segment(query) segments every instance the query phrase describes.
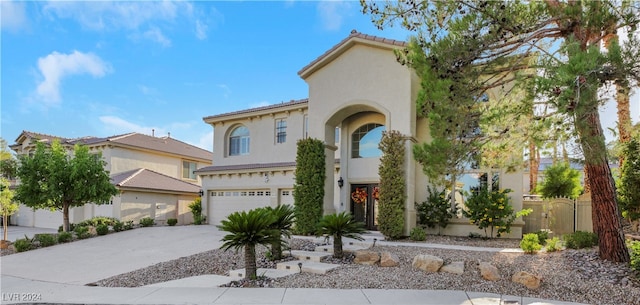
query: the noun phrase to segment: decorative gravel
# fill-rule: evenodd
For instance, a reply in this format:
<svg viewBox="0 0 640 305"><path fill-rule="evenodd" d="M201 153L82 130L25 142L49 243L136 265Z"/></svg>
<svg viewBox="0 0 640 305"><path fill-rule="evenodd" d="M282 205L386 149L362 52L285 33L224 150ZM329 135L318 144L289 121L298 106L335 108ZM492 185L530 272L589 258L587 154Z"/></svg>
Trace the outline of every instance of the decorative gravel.
<svg viewBox="0 0 640 305"><path fill-rule="evenodd" d="M629 304L640 305L640 280L626 265L599 260L596 250L568 250L552 253L543 252L533 255L518 253L499 253L425 248L405 246L376 245L373 250L381 252L387 251L396 254L401 260L399 267L383 267L358 265L353 263L353 255L341 260L325 260L342 265L324 275L300 273L276 279L260 278L256 281L238 281L226 286L235 287L327 288L356 289L439 289L472 291L522 296L583 303L620 305ZM229 270L243 268L243 252L213 250L166 262L99 281L98 286L119 287L134 287L199 275L212 274L227 275ZM446 262L465 261L465 273L461 275L445 273L426 273L411 266L413 258L420 253L442 257ZM430 236L428 242L502 248L507 247L516 248L515 240L488 240ZM537 290L530 290L511 281L511 276L520 271L527 271L542 277L542 286ZM479 262L490 262L499 269L502 279L495 282L485 280L481 277L478 267ZM291 249L311 250L317 246L308 240L292 239ZM258 268L274 268L275 264L264 257L265 247L258 247Z"/></svg>

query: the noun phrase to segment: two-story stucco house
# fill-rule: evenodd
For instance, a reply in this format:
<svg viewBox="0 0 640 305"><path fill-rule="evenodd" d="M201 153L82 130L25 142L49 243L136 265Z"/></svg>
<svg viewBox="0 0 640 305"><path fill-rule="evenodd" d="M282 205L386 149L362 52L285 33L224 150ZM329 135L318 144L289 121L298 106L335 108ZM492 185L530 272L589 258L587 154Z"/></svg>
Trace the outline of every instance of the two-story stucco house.
<svg viewBox="0 0 640 305"><path fill-rule="evenodd" d="M112 198L110 204L104 205L89 204L82 207L73 208L70 213L70 222L77 222L96 216L114 217L126 221L132 220L136 222L145 217L152 217L160 224L170 218L176 218L181 223L191 223L188 205L200 195L201 190L199 178L194 172L199 168L211 165L213 156L210 152L167 136L161 137L151 136L138 133L131 133L102 138L96 137L87 137L71 139L26 131L23 131L18 137L15 144L10 146L18 155L27 154L35 148L37 142L48 144L55 140L71 151L76 143L88 146L91 152L100 152L105 162L105 168L110 174L112 183L117 187L120 193ZM53 212L46 210L33 210L23 205L12 220L16 225L55 228L62 224L62 216L60 212Z"/></svg>
<svg viewBox="0 0 640 305"><path fill-rule="evenodd" d="M203 207L211 224L218 224L232 212L270 205L292 204L297 140L308 137L317 138L325 142L326 170L324 214L349 211L359 220L364 221L369 229L376 230L377 202L375 195L379 181L378 169L381 153L378 147L382 130L396 130L407 137L404 173L406 181L405 235L417 224L414 203L426 200L428 180L419 164L413 159L411 146L415 143L430 141L427 121L416 114L415 101L420 88L420 81L415 72L397 62L394 50L404 48L407 43L363 34L353 31L348 37L301 69L298 74L309 86L309 99L297 100L269 106L204 117L204 121L214 128L213 165L198 170L204 192ZM522 206L522 173L507 173L500 170L471 172L464 177L467 188L478 183L478 178L499 176L500 187L515 190L512 196L514 208L519 211ZM466 235L477 230L466 218L453 219L443 234ZM366 200L360 203L354 202L351 195L357 190L366 194ZM521 225L521 220L512 227L512 236L521 236Z"/></svg>

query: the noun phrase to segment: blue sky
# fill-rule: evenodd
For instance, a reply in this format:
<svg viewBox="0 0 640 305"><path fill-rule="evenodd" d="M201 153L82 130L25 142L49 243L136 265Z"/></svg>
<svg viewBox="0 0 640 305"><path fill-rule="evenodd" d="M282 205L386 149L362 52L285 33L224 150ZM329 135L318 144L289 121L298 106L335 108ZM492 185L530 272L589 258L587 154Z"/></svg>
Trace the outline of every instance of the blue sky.
<svg viewBox="0 0 640 305"><path fill-rule="evenodd" d="M216 1L176 2L143 1L131 2L19 2L2 0L1 49L1 136L11 144L23 130L67 137L108 136L130 132L151 134L153 128L157 137L170 133L175 138L206 149L212 150L212 128L201 120L206 116L308 97L308 86L296 73L303 67L349 35L351 30L405 41L410 33L397 28L378 30L371 24L369 16L362 15L358 1L313 2L309 1L241 2L220 2ZM615 107L609 106L602 119L610 125L615 119ZM632 116L636 122L640 116L636 97Z"/></svg>

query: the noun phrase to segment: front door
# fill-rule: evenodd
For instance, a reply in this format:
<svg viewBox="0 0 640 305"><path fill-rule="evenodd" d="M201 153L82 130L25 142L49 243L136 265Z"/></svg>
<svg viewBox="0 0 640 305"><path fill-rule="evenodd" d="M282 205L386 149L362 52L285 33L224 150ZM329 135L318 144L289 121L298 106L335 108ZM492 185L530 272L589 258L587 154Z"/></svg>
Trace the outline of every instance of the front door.
<svg viewBox="0 0 640 305"><path fill-rule="evenodd" d="M355 184L351 186L350 200L351 204L351 212L356 221L364 222L368 230L377 230L378 200L378 184Z"/></svg>

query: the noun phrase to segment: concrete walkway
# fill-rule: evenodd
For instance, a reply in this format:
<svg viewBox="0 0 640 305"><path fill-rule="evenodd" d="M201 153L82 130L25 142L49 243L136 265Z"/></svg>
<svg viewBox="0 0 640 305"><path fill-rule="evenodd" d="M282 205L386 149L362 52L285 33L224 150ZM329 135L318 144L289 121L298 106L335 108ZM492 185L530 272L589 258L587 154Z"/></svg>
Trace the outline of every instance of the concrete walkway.
<svg viewBox="0 0 640 305"><path fill-rule="evenodd" d="M1 304L32 303L97 304L433 304L448 305L557 304L577 304L571 303L494 294L459 291L441 290L324 289L278 288L219 288L219 276L209 275L185 279L136 288L113 288L84 286L88 283L148 266L161 262L218 248L224 232L219 232L214 226L183 226L142 228L6 256L0 259L2 275L0 282L2 294ZM446 245L420 244L420 246L453 248ZM388 244L380 240L379 244Z"/></svg>

